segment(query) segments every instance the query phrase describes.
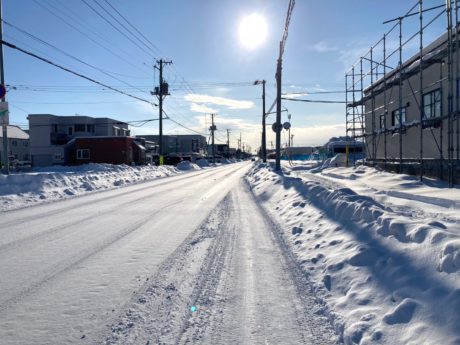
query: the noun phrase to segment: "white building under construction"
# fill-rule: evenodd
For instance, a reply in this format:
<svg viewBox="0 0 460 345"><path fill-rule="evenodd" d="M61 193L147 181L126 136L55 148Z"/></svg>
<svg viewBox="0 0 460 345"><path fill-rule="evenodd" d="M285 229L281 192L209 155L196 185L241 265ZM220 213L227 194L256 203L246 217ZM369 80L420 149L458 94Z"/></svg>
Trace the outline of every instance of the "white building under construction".
<svg viewBox="0 0 460 345"><path fill-rule="evenodd" d="M347 115L347 134L354 139L363 141L365 145L367 164L378 166L388 170L445 179L451 184L460 182L460 125L459 121L460 105L460 55L457 48L460 43L460 38L455 31L459 29L457 3L447 1L444 5L424 10L422 1L418 1L406 15L396 19L392 28L352 68L346 75ZM423 35L436 20L445 21L447 29L438 39L423 47ZM418 32L414 33L407 39L402 36L404 21L416 17L420 24ZM405 46L412 41L418 42L420 49L408 59L403 59ZM399 47L392 50L388 49L388 39L393 32L399 37Z"/></svg>

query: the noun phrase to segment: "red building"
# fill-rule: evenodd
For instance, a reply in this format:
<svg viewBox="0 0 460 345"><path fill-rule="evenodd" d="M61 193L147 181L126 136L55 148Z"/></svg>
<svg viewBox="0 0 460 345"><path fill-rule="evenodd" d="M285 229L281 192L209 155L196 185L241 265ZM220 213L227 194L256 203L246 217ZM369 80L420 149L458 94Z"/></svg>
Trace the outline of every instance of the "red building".
<svg viewBox="0 0 460 345"><path fill-rule="evenodd" d="M89 163L129 164L127 165L138 164L145 164L145 148L132 137L78 137L72 140L66 145L65 154L65 160L67 164L75 165Z"/></svg>

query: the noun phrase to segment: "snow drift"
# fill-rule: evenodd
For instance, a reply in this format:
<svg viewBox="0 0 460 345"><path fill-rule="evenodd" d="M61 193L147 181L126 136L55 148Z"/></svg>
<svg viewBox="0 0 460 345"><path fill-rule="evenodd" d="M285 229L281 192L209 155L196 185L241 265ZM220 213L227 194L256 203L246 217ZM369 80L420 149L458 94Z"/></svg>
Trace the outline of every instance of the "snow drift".
<svg viewBox="0 0 460 345"><path fill-rule="evenodd" d="M313 173L298 174L300 170L285 168L285 174L275 174L267 164L257 164L247 178L256 195L267 210L281 223L284 230L284 237L302 268L311 278L317 294L325 303L324 313L328 315L346 344L460 344L460 336L460 217L421 213L414 207L389 207L386 198L381 199L354 190L356 177L367 174L369 179L382 188L386 184L378 183L379 179L388 180L392 174L383 174L373 169L334 168L338 182ZM407 184L400 191L410 194L408 176L399 176ZM413 197L421 202L425 199Z"/></svg>

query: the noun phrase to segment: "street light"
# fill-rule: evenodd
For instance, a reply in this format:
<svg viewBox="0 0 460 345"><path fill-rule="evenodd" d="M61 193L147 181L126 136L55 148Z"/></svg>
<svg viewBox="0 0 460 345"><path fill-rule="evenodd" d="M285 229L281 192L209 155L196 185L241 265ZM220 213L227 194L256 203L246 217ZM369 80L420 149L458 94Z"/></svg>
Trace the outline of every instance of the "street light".
<svg viewBox="0 0 460 345"><path fill-rule="evenodd" d="M262 104L263 102L262 111L262 136L261 153L263 161L264 162L266 162L266 156L267 158L266 151L266 127L265 120L266 116L265 111L265 87L266 81L264 80L256 80L253 85L258 85L262 84L263 91L262 96Z"/></svg>

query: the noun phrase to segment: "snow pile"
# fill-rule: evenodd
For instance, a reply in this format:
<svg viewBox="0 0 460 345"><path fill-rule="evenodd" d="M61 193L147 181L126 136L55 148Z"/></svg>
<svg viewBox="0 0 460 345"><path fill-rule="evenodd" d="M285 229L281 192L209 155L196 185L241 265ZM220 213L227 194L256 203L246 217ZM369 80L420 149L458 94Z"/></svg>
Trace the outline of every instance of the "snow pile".
<svg viewBox="0 0 460 345"><path fill-rule="evenodd" d="M210 166L210 162L208 160L204 159L200 159L196 161L196 163L199 167L203 168L204 167L208 167Z"/></svg>
<svg viewBox="0 0 460 345"><path fill-rule="evenodd" d="M201 168L196 164L192 163L189 161L185 160L180 162L176 165L176 167L177 169L183 171L194 170L198 170Z"/></svg>
<svg viewBox="0 0 460 345"><path fill-rule="evenodd" d="M95 164L88 164L74 167L59 166L35 169L31 172L6 175L0 175L0 210L4 211L23 207L38 203L67 198L91 192L105 190L130 184L146 181L157 178L178 174L180 171L170 166L143 166L133 167L125 165Z"/></svg>
<svg viewBox="0 0 460 345"><path fill-rule="evenodd" d="M285 240L291 248L303 270L308 273L314 285L317 296L325 302L324 312L331 320L346 344L460 344L460 218L458 214L458 190L451 191L417 182L411 177L382 173L370 168L344 168L328 169L321 175L285 168L285 175L275 174L267 164L257 164L247 178L260 202L282 225ZM412 196L412 200L405 203L387 199L396 184L399 193ZM377 187L373 194L356 181L362 179ZM418 208L422 202L425 206Z"/></svg>

